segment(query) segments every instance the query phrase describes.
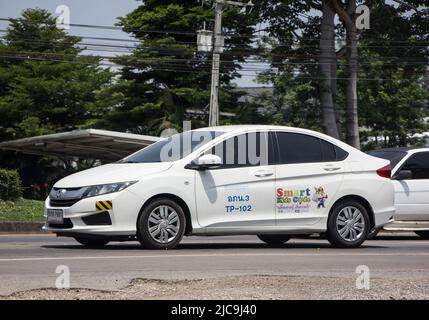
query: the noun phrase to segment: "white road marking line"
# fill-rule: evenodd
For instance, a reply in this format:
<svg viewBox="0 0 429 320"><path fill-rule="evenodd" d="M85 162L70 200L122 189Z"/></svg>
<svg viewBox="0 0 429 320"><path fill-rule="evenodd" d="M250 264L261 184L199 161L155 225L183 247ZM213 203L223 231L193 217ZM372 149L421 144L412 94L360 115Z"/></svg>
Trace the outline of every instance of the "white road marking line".
<svg viewBox="0 0 429 320"><path fill-rule="evenodd" d="M427 253L321 253L317 254L299 253L263 253L259 254L257 253L253 254L251 253L247 254L243 253L231 254L194 254L176 255L147 255L125 256L85 256L63 257L39 257L17 258L4 258L0 259L0 262L35 261L65 260L85 260L108 259L142 259L146 258L150 259L155 258L187 258L210 257L244 257L267 256L282 256L286 257L291 256L305 256L312 257L335 256L429 256L429 252Z"/></svg>

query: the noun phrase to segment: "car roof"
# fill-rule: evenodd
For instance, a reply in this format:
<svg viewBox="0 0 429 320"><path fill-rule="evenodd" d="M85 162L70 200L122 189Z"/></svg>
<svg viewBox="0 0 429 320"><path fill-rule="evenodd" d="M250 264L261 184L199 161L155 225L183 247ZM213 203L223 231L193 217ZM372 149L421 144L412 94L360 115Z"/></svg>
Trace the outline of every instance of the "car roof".
<svg viewBox="0 0 429 320"><path fill-rule="evenodd" d="M300 128L295 128L284 126L264 125L260 125L251 124L247 125L232 125L218 126L206 127L198 129L195 130L198 131L219 131L228 132L245 130L252 129L283 129L281 130L288 129L298 129Z"/></svg>
<svg viewBox="0 0 429 320"><path fill-rule="evenodd" d="M237 131L256 130L272 130L287 131L296 132L326 136L326 135L320 132L312 130L302 128L285 126L273 125L260 125L251 124L247 125L233 125L217 126L195 129L195 131L208 131L231 132ZM328 137L331 138L333 137Z"/></svg>
<svg viewBox="0 0 429 320"><path fill-rule="evenodd" d="M320 132L312 130L301 128L284 126L274 125L260 125L251 124L247 125L233 125L219 126L207 127L194 130L197 131L214 131L226 133L240 132L244 132L248 130L272 130L285 131L293 133L298 133L310 135L320 138L335 144L348 152L352 153L360 151L356 149L342 141L339 140Z"/></svg>

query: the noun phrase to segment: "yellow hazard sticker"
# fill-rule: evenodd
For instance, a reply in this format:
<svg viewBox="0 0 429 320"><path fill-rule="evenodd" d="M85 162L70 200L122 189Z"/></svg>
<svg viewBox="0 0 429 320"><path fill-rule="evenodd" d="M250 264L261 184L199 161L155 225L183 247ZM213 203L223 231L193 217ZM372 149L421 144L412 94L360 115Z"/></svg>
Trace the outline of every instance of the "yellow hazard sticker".
<svg viewBox="0 0 429 320"><path fill-rule="evenodd" d="M97 212L98 211L112 210L113 208L113 204L111 200L106 200L104 201L97 201L95 204Z"/></svg>

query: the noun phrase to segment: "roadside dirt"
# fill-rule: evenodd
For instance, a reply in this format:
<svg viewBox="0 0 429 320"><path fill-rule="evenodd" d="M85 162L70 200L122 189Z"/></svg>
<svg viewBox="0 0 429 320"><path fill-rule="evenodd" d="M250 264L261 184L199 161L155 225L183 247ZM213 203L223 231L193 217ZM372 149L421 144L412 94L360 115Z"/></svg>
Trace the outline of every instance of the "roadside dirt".
<svg viewBox="0 0 429 320"><path fill-rule="evenodd" d="M189 280L168 280L136 279L123 289L115 291L102 291L83 289L44 289L21 292L8 296L0 296L0 300L17 299L58 299L62 300L113 299L199 299L330 299L429 299L429 279L370 279L370 290L356 289L356 278L325 277L257 276L244 276L242 277L229 277L213 279Z"/></svg>

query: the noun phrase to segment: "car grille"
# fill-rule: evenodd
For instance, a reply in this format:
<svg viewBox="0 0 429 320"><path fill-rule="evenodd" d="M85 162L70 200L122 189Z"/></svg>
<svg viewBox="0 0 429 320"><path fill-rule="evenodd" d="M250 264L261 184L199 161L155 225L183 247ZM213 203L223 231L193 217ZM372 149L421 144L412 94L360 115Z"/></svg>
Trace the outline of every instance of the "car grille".
<svg viewBox="0 0 429 320"><path fill-rule="evenodd" d="M53 207L70 207L82 199L76 199L58 200L50 199L50 206Z"/></svg>
<svg viewBox="0 0 429 320"><path fill-rule="evenodd" d="M49 194L50 202L51 207L70 207L82 199L83 195L87 188L85 187L81 187L79 188L53 188Z"/></svg>

